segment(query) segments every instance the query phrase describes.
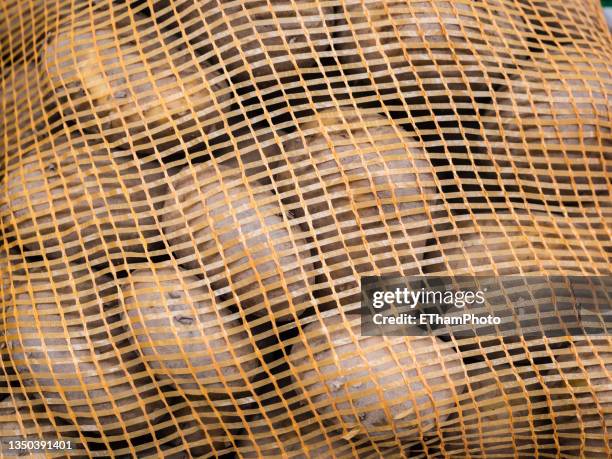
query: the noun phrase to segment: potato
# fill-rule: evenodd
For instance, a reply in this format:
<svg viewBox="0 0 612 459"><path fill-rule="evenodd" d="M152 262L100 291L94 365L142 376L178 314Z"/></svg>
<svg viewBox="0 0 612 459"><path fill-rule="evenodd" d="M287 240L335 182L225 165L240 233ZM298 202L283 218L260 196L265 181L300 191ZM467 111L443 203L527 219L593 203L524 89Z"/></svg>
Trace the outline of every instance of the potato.
<svg viewBox="0 0 612 459"><path fill-rule="evenodd" d="M612 347L608 337L595 338L591 337L575 337L571 347L558 351L555 356L555 362L558 370L551 371L545 376L546 386L550 394L551 404L551 414L555 419L561 452L567 455L583 455L587 457L603 457L610 456L611 450L609 439L612 422L612 388L610 384L610 374L612 370Z"/></svg>
<svg viewBox="0 0 612 459"><path fill-rule="evenodd" d="M126 314L135 340L147 363L158 377L169 377L185 394L206 395L212 400L227 400L232 393L246 390L258 364L251 342L240 321L229 317L228 309L217 309L212 295L205 282L166 262L162 267L136 270L126 279L122 289Z"/></svg>
<svg viewBox="0 0 612 459"><path fill-rule="evenodd" d="M155 161L142 164L105 150L67 144L60 141L56 144L46 142L11 159L2 185L0 212L6 236L14 238L27 255L45 255L51 258L65 256L78 258L87 257L94 265L104 261L125 262L125 257L143 255L149 243L159 240L159 224L154 217L156 210L160 208L167 189L163 181L163 176Z"/></svg>
<svg viewBox="0 0 612 459"><path fill-rule="evenodd" d="M603 63L586 59L571 52L555 53L541 59L538 64L526 65L522 72L496 94L495 105L483 113L482 119L493 158L499 168L504 168L504 181L513 187L520 186L520 191L512 194L545 201L554 208L558 205L588 208L598 206L600 215L610 217L610 206L608 180L604 157L612 151L612 131L609 114L610 106L608 101L612 85L612 75ZM596 69L599 78L594 79L582 73L587 71L592 74L591 66Z"/></svg>
<svg viewBox="0 0 612 459"><path fill-rule="evenodd" d="M229 416L225 417L225 428L228 433L223 430L221 424L210 406L206 406L205 400L201 405L197 406L191 397L187 402L184 398L180 402L172 398L172 416L177 422L179 437L167 444L164 453L164 457L182 458L203 457L210 457L212 452L218 456L233 452L235 448L233 436L238 429L231 430L229 426L231 421Z"/></svg>
<svg viewBox="0 0 612 459"><path fill-rule="evenodd" d="M187 48L156 34L153 23L139 18L136 24L124 24L116 31L109 27L90 24L85 19L63 24L44 51L44 71L60 102L60 110L66 121L77 123L76 129L101 135L115 147L134 148L139 152L148 152L151 148L163 149L175 146L182 142L202 141L223 125L222 113L227 108L229 95L226 83L218 73L204 69Z"/></svg>
<svg viewBox="0 0 612 459"><path fill-rule="evenodd" d="M26 9L21 2L16 3L4 4L2 19L0 23L0 46L2 50L1 72L23 61L32 62L39 56L41 43L44 39L47 32L55 27L59 17L74 14L74 5L63 4L54 0L31 0Z"/></svg>
<svg viewBox="0 0 612 459"><path fill-rule="evenodd" d="M302 341L293 345L289 358L295 387L309 404L314 407L324 419L342 421L347 433L344 438L363 436L376 443L388 445L390 441L400 441L402 445L418 440L419 436L445 420L452 411L458 393L462 391L463 379L460 359L450 346L430 336L418 336L404 337L361 336L358 319L349 322L338 315L333 315L304 327Z"/></svg>
<svg viewBox="0 0 612 459"><path fill-rule="evenodd" d="M610 377L604 373L609 366L612 352L607 338L572 338L576 347L568 347L568 333L552 338L553 326L545 322L546 329L541 331L549 338L529 340L526 333L515 333L496 339L490 326L478 326L480 339L454 337L459 348L467 358L483 355L490 360L495 369L491 371L479 363L468 370L469 387L461 401L461 417L449 420L442 428L443 449L452 457L513 457L516 453L521 457L533 457L535 450L556 448L562 456L604 457L606 425L610 420L606 414L606 406L612 404L612 391L609 386ZM537 363L537 359L552 357L552 363ZM538 312L550 313L546 306ZM518 304L507 302L516 309ZM452 326L455 333L460 326ZM526 313L534 313L528 307ZM555 306L556 300L549 306Z"/></svg>
<svg viewBox="0 0 612 459"><path fill-rule="evenodd" d="M93 276L87 270L71 267L60 269L56 264L52 271L30 271L22 275L16 274L12 280L13 295L11 301L5 304L7 356L17 375L18 379L28 392L44 399L48 416L71 426L61 428L65 436L87 438L109 446L108 441L131 441L156 431L156 420L167 414L167 408L161 401L159 390L147 376L137 355L122 346L125 334L124 324L117 321L117 313L109 306L117 295L113 285L105 276ZM118 453L121 446L117 446L114 452ZM95 440L100 434L103 438Z"/></svg>
<svg viewBox="0 0 612 459"><path fill-rule="evenodd" d="M590 3L573 0L569 0L562 5L554 2L539 4L535 4L528 0L518 0L514 6L522 15L529 26L533 42L538 44L535 49L548 47L552 48L574 46L586 53L593 52L604 58L606 52L602 53L598 45L608 42L608 31L609 25L602 13L601 2ZM533 60L537 60L540 56L535 55ZM607 9L603 8L604 15Z"/></svg>
<svg viewBox="0 0 612 459"><path fill-rule="evenodd" d="M481 337L503 334L505 343L515 342L523 333L527 336L544 335L549 337L575 332L580 325L578 314L581 308L594 304L595 298L605 296L605 282L591 282L592 292L585 290L586 285L578 280L588 273L598 273L604 276L609 272L607 252L598 235L585 225L537 211L512 213L500 211L494 214L477 214L476 220L470 215L457 216L446 227L439 225L435 243L429 246L424 268L427 275L444 276L479 276L475 281L467 281L464 290L485 289L485 303L466 306L462 309L451 307L445 315L458 317L470 313L480 316L495 315L503 321L499 326L466 324L440 327L442 333L452 331L455 337L474 335L474 330ZM534 325L541 328L529 331ZM533 278L521 280L525 276ZM550 292L549 298L544 292Z"/></svg>
<svg viewBox="0 0 612 459"><path fill-rule="evenodd" d="M22 457L26 456L34 458L47 458L45 452L33 450L27 451L25 449L16 451L9 449L9 440L37 440L48 439L57 440L58 436L45 438L38 435L38 428L42 428L44 432L49 432L50 423L40 415L33 423L33 417L30 412L26 407L30 407L32 402L19 393L13 393L0 402L0 437L2 440L0 443L0 453L5 457L17 456Z"/></svg>
<svg viewBox="0 0 612 459"><path fill-rule="evenodd" d="M186 38L195 49L206 57L213 56L220 56L221 64L229 70L233 78L240 80L253 76L259 79L298 70L302 68L317 67L320 54L329 50L334 18L334 7L311 0L258 0L246 2L240 1L220 2L208 0L163 0L154 2L157 15L161 16L170 11L187 32Z"/></svg>
<svg viewBox="0 0 612 459"><path fill-rule="evenodd" d="M529 58L528 41L522 36L526 27L521 14L489 0L466 2L454 0L425 1L421 0L368 0L346 2L343 13L346 26L335 40L338 51L347 71L358 69L365 64L369 68L368 76L373 76L381 85L391 80L390 75L401 84L401 93L408 98L420 97L423 110L431 107L422 102L423 96L429 99L443 95L469 94L472 98L487 96L492 92L491 83L503 78L502 69L511 67L515 60ZM397 83L390 81L396 88Z"/></svg>
<svg viewBox="0 0 612 459"><path fill-rule="evenodd" d="M162 219L164 234L179 263L192 269L201 269L207 281L215 292L226 293L231 292L246 312L261 317L267 314L281 321L291 320L310 305L306 288L313 269L305 238L298 224L285 217L276 197L266 188L252 181L248 184L239 171L206 163L187 168L172 179L171 187L176 193L165 202Z"/></svg>
<svg viewBox="0 0 612 459"><path fill-rule="evenodd" d="M4 158L11 157L19 151L32 145L46 128L45 123L48 122L43 106L48 103L49 89L44 80L39 77L36 66L31 63L19 63L11 66L9 70L0 77L0 105L2 109L2 115L0 121L0 152ZM0 171L3 171L6 165L4 161L0 166Z"/></svg>
<svg viewBox="0 0 612 459"><path fill-rule="evenodd" d="M586 225L538 211L511 213L502 211L495 214L478 214L475 220L472 215L457 216L443 230L436 232L436 243L427 248L428 254L425 269L427 274L446 275L543 275L561 274L566 275L579 275L589 273L609 273L609 264L605 246L596 231Z"/></svg>
<svg viewBox="0 0 612 459"><path fill-rule="evenodd" d="M455 416L441 428L441 440L444 450L449 457L472 457L477 458L500 457L515 457L515 453L522 457L534 457L539 446L543 445L546 430L541 427L546 404L539 385L532 370L525 367L517 369L505 363L495 363L493 368L471 365L467 371L469 382L469 390L462 395L460 403L461 417Z"/></svg>
<svg viewBox="0 0 612 459"><path fill-rule="evenodd" d="M434 176L434 170L423 149L397 125L385 118L366 112L359 112L349 108L338 110L323 110L314 117L301 123L299 132L286 137L284 144L285 153L273 165L274 180L285 205L308 226L315 239L328 281L336 291L355 288L358 276L392 273L418 272L418 265L423 256L423 249L430 235L429 208L439 202Z"/></svg>
<svg viewBox="0 0 612 459"><path fill-rule="evenodd" d="M250 438L242 441L238 452L238 457L246 459L250 458L273 457L289 457L295 459L305 459L314 457L322 459L353 456L351 444L339 438L330 439L322 432L318 423L310 416L301 416L293 423L291 419L284 416L279 419L275 417L269 420L265 419L260 414L249 422L249 431L243 435Z"/></svg>

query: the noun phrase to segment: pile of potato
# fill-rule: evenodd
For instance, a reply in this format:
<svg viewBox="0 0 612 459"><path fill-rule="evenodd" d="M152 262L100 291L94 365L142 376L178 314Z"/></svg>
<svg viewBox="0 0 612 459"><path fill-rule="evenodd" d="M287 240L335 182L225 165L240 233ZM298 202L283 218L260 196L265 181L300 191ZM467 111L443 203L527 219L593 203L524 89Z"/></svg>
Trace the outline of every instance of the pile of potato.
<svg viewBox="0 0 612 459"><path fill-rule="evenodd" d="M571 336L533 339L434 337L415 327L411 336L362 336L360 328L360 278L367 276L530 276L543 275L610 276L611 209L609 163L612 152L612 75L609 31L594 20L550 13L556 20L540 23L532 4L523 0L212 1L192 0L46 2L33 0L28 11L11 2L1 13L0 144L1 318L0 437L71 441L72 449L49 454L79 457L499 457L611 457L612 343L609 337ZM9 450L4 440L1 455L28 454Z"/></svg>

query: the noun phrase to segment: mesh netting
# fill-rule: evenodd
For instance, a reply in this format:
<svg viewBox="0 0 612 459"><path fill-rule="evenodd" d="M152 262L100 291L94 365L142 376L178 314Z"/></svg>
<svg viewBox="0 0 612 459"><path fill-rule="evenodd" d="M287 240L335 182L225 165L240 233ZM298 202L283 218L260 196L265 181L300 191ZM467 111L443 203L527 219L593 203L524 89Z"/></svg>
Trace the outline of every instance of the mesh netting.
<svg viewBox="0 0 612 459"><path fill-rule="evenodd" d="M388 275L547 275L610 276L612 204L609 168L612 155L612 39L597 0L343 0L139 0L10 0L0 2L0 198L2 323L0 397L1 456L29 454L9 449L6 439L71 440L71 451L47 451L51 457L432 457L459 458L608 457L612 455L612 342L607 335L500 339L362 336L359 329L360 277Z"/></svg>

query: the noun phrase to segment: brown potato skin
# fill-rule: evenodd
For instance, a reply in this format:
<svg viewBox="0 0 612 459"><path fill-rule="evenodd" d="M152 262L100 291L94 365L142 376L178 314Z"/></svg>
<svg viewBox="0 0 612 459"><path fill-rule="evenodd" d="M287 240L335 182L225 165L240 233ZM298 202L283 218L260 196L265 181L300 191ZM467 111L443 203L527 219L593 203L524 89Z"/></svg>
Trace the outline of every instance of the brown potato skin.
<svg viewBox="0 0 612 459"><path fill-rule="evenodd" d="M435 242L428 246L425 267L425 273L439 275L485 275L489 276L532 275L566 275L609 274L609 264L605 249L595 231L585 224L573 222L541 211L517 212L500 211L496 213L478 214L474 219L472 215L456 216L453 221L440 226L440 231L436 231Z"/></svg>
<svg viewBox="0 0 612 459"><path fill-rule="evenodd" d="M476 366L467 368L469 387L461 397L461 420L455 416L441 428L441 440L445 451L451 456L468 454L474 457L513 457L518 453L522 458L535 453L539 442L543 442L544 438L537 439L539 427L546 412L546 402L541 393L541 386L534 389L536 373L523 367L519 375L510 364L494 362L494 368ZM527 383L533 388L528 394L524 388ZM533 417L538 419L529 419L530 411Z"/></svg>
<svg viewBox="0 0 612 459"><path fill-rule="evenodd" d="M14 392L0 402L0 432L0 436L3 440L0 446L0 453L5 457L15 456L22 457L28 457L36 459L43 459L48 456L44 452L32 450L31 451L23 450L17 451L9 449L8 440L24 440L31 437L30 432L35 432L38 427L45 433L49 433L52 435L43 435L43 438L51 440L58 440L57 436L53 436L52 431L52 425L47 421L39 417L35 422L31 422L33 417L29 411L32 401L28 399L20 393ZM76 444L75 449L80 449Z"/></svg>
<svg viewBox="0 0 612 459"><path fill-rule="evenodd" d="M546 387L550 392L552 406L551 410L557 424L566 426L559 433L559 441L562 450L568 454L577 454L581 450L585 456L602 457L609 456L612 452L610 444L606 439L609 434L609 427L612 422L612 389L610 385L612 346L609 339L604 337L574 337L571 347L559 351L555 357L559 370L548 371L544 378Z"/></svg>
<svg viewBox="0 0 612 459"><path fill-rule="evenodd" d="M0 153L5 157L11 157L40 137L46 132L47 126L46 114L43 106L50 103L50 97L51 89L44 78L40 76L39 70L33 62L13 64L2 77L2 88L0 88L0 103L2 103L2 117L0 117L0 136L6 140L0 143ZM4 170L5 164L1 164L0 170Z"/></svg>
<svg viewBox="0 0 612 459"><path fill-rule="evenodd" d="M220 2L208 0L164 0L155 2L154 9L159 17L172 8L177 22L185 27L187 40L201 55L218 57L221 65L227 69L235 81L242 81L253 77L259 81L269 81L298 72L303 68L317 68L320 54L329 50L332 32L334 7L311 0L274 0L270 2L263 0L244 2Z"/></svg>
<svg viewBox="0 0 612 459"><path fill-rule="evenodd" d="M453 99L460 96L481 97L492 93L495 80L504 78L500 69L511 67L516 60L528 59L530 55L528 44L523 35L527 30L523 19L518 12L500 7L487 0L479 0L468 3L451 0L424 1L416 0L368 0L343 5L341 22L346 24L346 28L337 34L335 47L347 71L364 73L366 68L372 69L380 83L402 84L402 96L418 99L425 109L424 97L435 91L437 95L443 94ZM382 68L389 69L384 77L379 74Z"/></svg>
<svg viewBox="0 0 612 459"><path fill-rule="evenodd" d="M440 203L433 168L423 147L403 131L401 127L385 117L348 107L338 109L325 109L300 123L300 131L285 137L283 144L283 153L275 160L270 158L274 181L285 206L299 218L311 233L323 264L323 274L317 281L340 293L358 287L354 279L367 275L418 273L425 245L431 234L430 216L431 208Z"/></svg>
<svg viewBox="0 0 612 459"><path fill-rule="evenodd" d="M164 234L179 263L191 269L200 269L214 290L229 289L245 311L260 317L267 315L281 321L294 320L310 303L306 288L313 271L310 250L306 247L306 239L301 229L283 210L275 196L265 187L253 181L245 182L239 171L208 163L186 169L174 177L171 187L177 193L166 201L162 218Z"/></svg>
<svg viewBox="0 0 612 459"><path fill-rule="evenodd" d="M143 372L143 365L136 354L124 348L124 324L117 320L110 303L103 303L101 299L113 296L114 286L104 275L87 276L82 269L70 268L63 271L56 268L52 271L29 271L27 281L25 276L13 279L14 294L6 305L6 326L5 337L7 345L2 357L12 365L22 386L44 401L48 415L63 419L73 426L66 428L66 437L89 436L92 432L101 433L103 441L108 441L111 436L127 441L156 431L155 422L167 414L167 406L161 400L160 395ZM139 374L137 383L134 374Z"/></svg>
<svg viewBox="0 0 612 459"><path fill-rule="evenodd" d="M238 453L241 458L248 459L254 459L262 457L280 457L286 454L293 459L305 459L313 457L324 459L336 458L348 454L352 454L350 443L339 438L328 439L317 423L313 421L311 413L298 417L297 425L293 423L291 419L283 416L274 416L269 419L265 419L260 414L249 421L253 440L245 440L241 442Z"/></svg>
<svg viewBox="0 0 612 459"><path fill-rule="evenodd" d="M100 147L74 146L60 139L56 145L47 140L38 150L30 149L11 159L4 180L0 204L0 214L7 236L15 238L24 252L30 255L44 255L50 258L70 257L79 258L87 256L94 263L109 262L121 263L128 256L142 256L147 250L147 245L159 239L159 224L154 215L161 206L168 189L163 182L163 174L156 161L139 162Z"/></svg>
<svg viewBox="0 0 612 459"><path fill-rule="evenodd" d="M239 431L235 424L248 422L246 412L254 401L251 380L256 377L259 364L253 345L240 320L230 317L231 313L227 308L219 309L205 281L184 271L170 263L164 263L159 266L135 271L122 283L122 303L133 341L137 346L147 365L159 381L170 381L180 394L186 398L185 408L173 414L181 417L182 428L191 431L195 427L206 426L206 436L198 430L191 436L190 445L200 451L206 451L211 445L217 452L229 446L228 436Z"/></svg>
<svg viewBox="0 0 612 459"><path fill-rule="evenodd" d="M605 443L606 427L611 421L606 411L612 403L608 372L610 365L606 363L612 350L607 339L568 337L572 345L555 349L552 365L517 366L498 358L489 362L490 368L481 363L468 366L469 388L461 397L461 420L455 415L441 427L441 440L445 450L451 456L468 454L477 458L495 456L512 457L516 454L525 457L534 455L541 445L548 444L562 455L579 455L580 450L588 457L604 457L610 453L610 447ZM502 345L485 347L490 353L502 351ZM511 345L514 361L518 361L516 351L521 349L520 345ZM553 434L551 422L556 426Z"/></svg>
<svg viewBox="0 0 612 459"><path fill-rule="evenodd" d="M556 211L563 212L568 210L602 220L610 217L612 213L606 162L612 150L612 127L610 123L610 94L612 90L612 75L606 62L587 52L582 57L575 49L565 49L558 51L550 51L533 63L526 63L519 74L513 76L495 93L495 105L483 113L482 119L490 156L496 166L513 174L505 173L505 182L520 187L520 191L512 193L512 198L520 195L544 201ZM600 78L594 81L589 75L595 72Z"/></svg>
<svg viewBox="0 0 612 459"><path fill-rule="evenodd" d="M398 441L402 444L418 440L420 435L446 419L458 393L462 393L464 381L459 357L452 349L434 337L424 336L398 337L360 336L358 329L352 330L347 319L342 319L338 314L323 318L323 323L316 321L303 328L304 338L292 347L289 359L293 372L294 383L305 399L304 403L315 406L322 416L332 415L347 431L347 437L362 436L373 442Z"/></svg>
<svg viewBox="0 0 612 459"><path fill-rule="evenodd" d="M91 23L63 24L45 49L45 58L42 71L50 85L54 89L60 112L67 122L77 122L77 128L89 133L100 134L115 148L132 148L143 153L170 148L209 135L223 126L222 112L229 107L230 97L225 80L216 72L203 68L185 47L147 30L147 25L131 25L132 34L115 32L111 27L97 27L93 33ZM170 54L159 47L161 42L175 50Z"/></svg>
<svg viewBox="0 0 612 459"><path fill-rule="evenodd" d="M163 267L135 270L125 281L122 289L125 314L137 344L147 363L159 377L169 378L187 393L206 394L212 398L226 398L229 391L243 389L248 385L248 377L258 365L247 333L243 331L240 320L228 318L230 312L226 309L218 309L205 281L187 273L166 263Z"/></svg>

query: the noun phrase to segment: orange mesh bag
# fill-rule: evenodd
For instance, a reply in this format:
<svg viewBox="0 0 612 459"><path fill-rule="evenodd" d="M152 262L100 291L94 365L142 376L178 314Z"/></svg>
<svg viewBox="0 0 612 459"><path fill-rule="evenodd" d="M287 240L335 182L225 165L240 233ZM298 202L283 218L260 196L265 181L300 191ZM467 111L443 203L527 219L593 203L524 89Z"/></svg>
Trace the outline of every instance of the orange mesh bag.
<svg viewBox="0 0 612 459"><path fill-rule="evenodd" d="M0 3L0 433L0 456L68 457L519 458L548 457L612 457L612 344L605 325L610 316L612 105L612 38L596 0L533 2L529 0L132 0L8 0ZM521 280L520 286L501 290L507 315L518 324L519 312L537 320L528 333L503 336L496 327L467 328L453 335L444 326L431 333L414 326L406 333L370 335L360 327L365 276L389 279L452 276ZM561 314L552 306L569 302L579 325L553 335L547 321ZM566 279L543 300L536 279ZM522 307L522 296L537 298L537 308ZM449 321L461 314L450 309L441 312Z"/></svg>

